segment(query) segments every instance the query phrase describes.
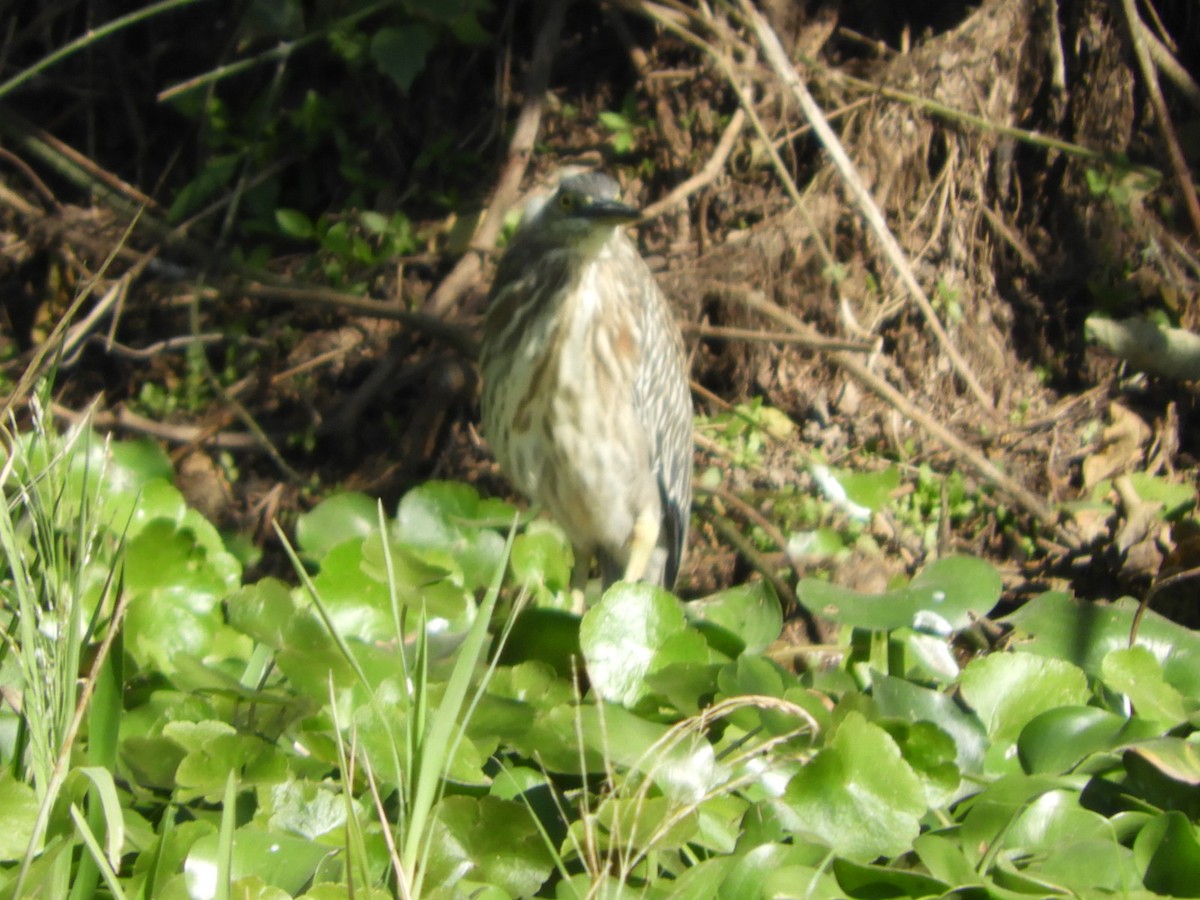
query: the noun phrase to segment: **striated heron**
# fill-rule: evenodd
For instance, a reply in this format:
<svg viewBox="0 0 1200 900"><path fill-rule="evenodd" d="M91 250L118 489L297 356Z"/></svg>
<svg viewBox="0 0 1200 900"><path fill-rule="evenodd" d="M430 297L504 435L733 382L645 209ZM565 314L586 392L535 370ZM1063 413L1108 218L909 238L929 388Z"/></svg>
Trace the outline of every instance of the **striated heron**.
<svg viewBox="0 0 1200 900"><path fill-rule="evenodd" d="M503 472L526 497L544 507L562 526L573 546L575 557L572 587L581 591L593 559L597 559L605 587L618 580L643 580L673 588L685 546L691 498L693 415L681 335L668 304L648 267L621 227L639 219L639 210L620 202L618 183L604 174L586 173L563 178L552 197L526 216L499 264L489 297L481 355L484 430Z"/></svg>

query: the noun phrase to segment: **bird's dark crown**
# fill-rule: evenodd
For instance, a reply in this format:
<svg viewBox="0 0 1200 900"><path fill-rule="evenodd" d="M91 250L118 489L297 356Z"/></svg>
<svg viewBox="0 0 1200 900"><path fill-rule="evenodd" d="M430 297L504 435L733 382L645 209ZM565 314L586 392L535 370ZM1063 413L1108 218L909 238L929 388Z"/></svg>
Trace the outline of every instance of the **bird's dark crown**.
<svg viewBox="0 0 1200 900"><path fill-rule="evenodd" d="M587 172L566 177L561 181L557 190L541 209L539 218L545 221L559 221L581 220L598 225L616 225L636 221L640 214L636 208L621 202L619 184L610 176L597 172Z"/></svg>

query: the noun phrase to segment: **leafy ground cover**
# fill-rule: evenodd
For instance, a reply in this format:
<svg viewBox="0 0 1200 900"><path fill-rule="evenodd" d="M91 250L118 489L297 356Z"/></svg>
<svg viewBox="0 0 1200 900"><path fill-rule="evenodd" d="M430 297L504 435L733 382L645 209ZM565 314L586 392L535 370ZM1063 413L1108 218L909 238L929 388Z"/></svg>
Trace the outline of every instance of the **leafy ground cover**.
<svg viewBox="0 0 1200 900"><path fill-rule="evenodd" d="M1200 20L1184 2L760 3L263 0L225 6L169 0L112 19L90 1L12 5L0 67L0 378L3 511L0 515L0 897L554 896L839 897L1198 896L1195 634L1138 606L1196 625L1198 414L1192 371L1153 351L1105 356L1133 333L1186 344L1200 326L1190 145ZM697 404L697 500L682 597L629 586L593 596L582 620L566 611L567 547L553 525L517 512L474 429L472 352L489 271L525 193L544 189L562 163L607 168L647 214L636 235L685 325ZM1166 98L1130 40L1149 43Z"/></svg>
<svg viewBox="0 0 1200 900"><path fill-rule="evenodd" d="M431 482L406 494L392 511L363 494L335 494L298 522L293 577L244 581L242 562L170 482L170 461L150 442L107 442L82 427L60 437L44 427L20 435L4 464L0 542L9 561L2 684L22 701L0 711L0 896L155 897L894 897L1196 896L1200 891L1195 697L1200 696L1200 636L1149 612L1130 643L1136 604L1095 605L1049 591L1000 619L987 618L1001 596L1001 580L990 564L968 556L945 557L882 594L855 593L815 579L798 584L804 604L841 627L836 645L808 648L802 661L778 658L784 610L765 582L727 589L688 604L647 585L615 585L581 619L567 612L568 550L558 530L458 482Z"/></svg>

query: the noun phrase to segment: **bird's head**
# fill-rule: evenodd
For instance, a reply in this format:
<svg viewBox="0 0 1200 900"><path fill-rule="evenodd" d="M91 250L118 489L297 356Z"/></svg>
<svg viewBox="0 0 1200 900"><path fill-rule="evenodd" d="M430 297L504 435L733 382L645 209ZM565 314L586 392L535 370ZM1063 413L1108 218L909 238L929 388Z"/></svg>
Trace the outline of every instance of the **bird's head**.
<svg viewBox="0 0 1200 900"><path fill-rule="evenodd" d="M621 201L619 185L614 179L601 173L589 172L567 176L560 182L556 191L528 216L523 228L534 230L543 238L550 237L556 242L576 246L591 246L604 243L617 227L637 221L640 217L640 210Z"/></svg>

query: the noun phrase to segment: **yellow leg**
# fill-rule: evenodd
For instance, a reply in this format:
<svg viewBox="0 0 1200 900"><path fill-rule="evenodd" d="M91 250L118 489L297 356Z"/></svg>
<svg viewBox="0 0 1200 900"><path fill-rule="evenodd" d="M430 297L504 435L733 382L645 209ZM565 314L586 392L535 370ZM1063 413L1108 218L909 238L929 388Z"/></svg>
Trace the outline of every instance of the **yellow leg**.
<svg viewBox="0 0 1200 900"><path fill-rule="evenodd" d="M586 611L585 592L591 561L591 554L573 546L574 561L571 578L570 587L572 602L572 610L576 615L581 615Z"/></svg>
<svg viewBox="0 0 1200 900"><path fill-rule="evenodd" d="M628 582L640 581L645 574L652 555L656 547L661 526L660 518L657 512L643 511L636 519L630 541L630 551L623 579Z"/></svg>

